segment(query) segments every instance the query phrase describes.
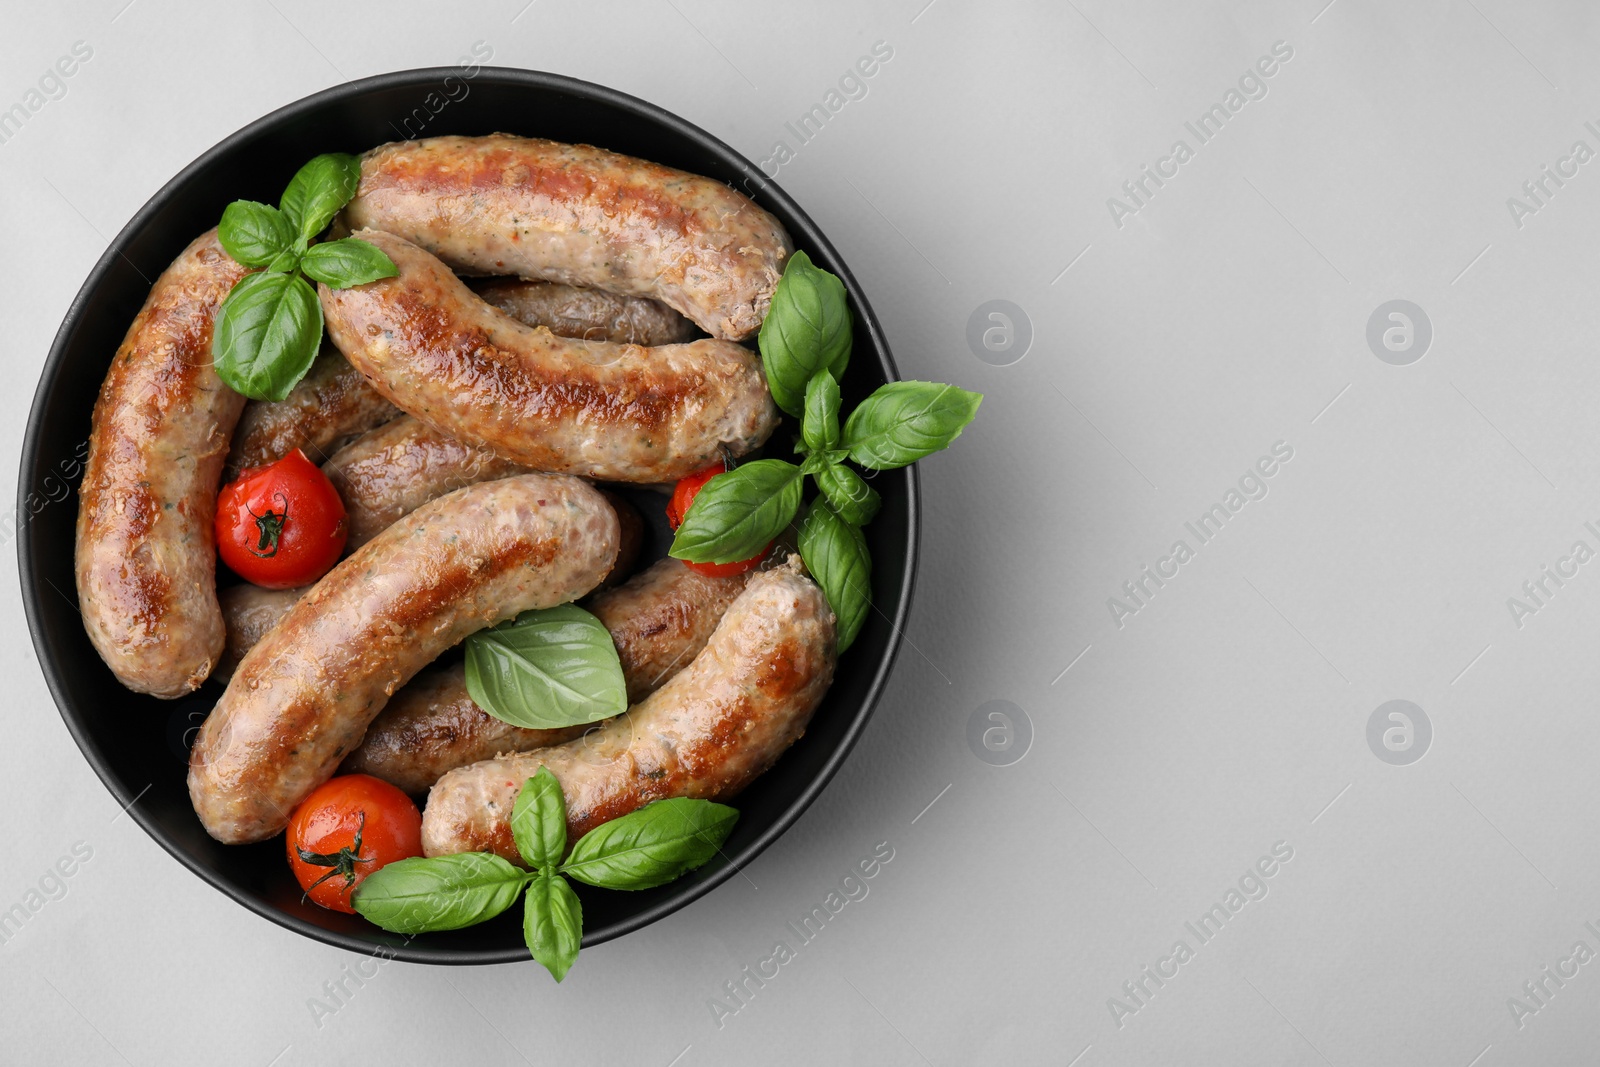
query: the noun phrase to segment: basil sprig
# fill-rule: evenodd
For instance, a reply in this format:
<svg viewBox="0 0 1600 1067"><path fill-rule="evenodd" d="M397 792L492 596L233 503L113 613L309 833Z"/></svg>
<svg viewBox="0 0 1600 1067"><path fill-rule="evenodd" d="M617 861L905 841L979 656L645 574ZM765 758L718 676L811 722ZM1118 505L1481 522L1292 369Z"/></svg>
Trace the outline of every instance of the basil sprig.
<svg viewBox="0 0 1600 1067"><path fill-rule="evenodd" d="M470 635L465 642L465 682L473 702L495 717L522 728L551 729L594 722L627 709L626 682L613 638L600 619L576 605L567 604L547 609L526 611L511 620Z"/></svg>
<svg viewBox="0 0 1600 1067"><path fill-rule="evenodd" d="M813 265L805 251L796 251L789 258L758 336L771 394L780 409L792 415L800 416L808 383L818 370L826 368L836 380L842 378L850 353L853 322L840 278Z"/></svg>
<svg viewBox="0 0 1600 1067"><path fill-rule="evenodd" d="M264 270L242 277L222 303L214 328L211 351L219 378L238 393L259 400L282 400L308 370L317 355L324 326L321 306L307 277L337 290L397 275L397 268L382 250L351 237L312 246L311 242L355 193L359 179L359 160L348 154L326 154L313 158L293 176L277 207L252 201L236 201L227 205L218 228L218 238L225 251L240 264Z"/></svg>
<svg viewBox="0 0 1600 1067"><path fill-rule="evenodd" d="M367 876L351 897L357 912L386 931L410 935L458 929L496 917L524 896L524 937L532 956L560 983L578 956L582 935L582 907L567 877L604 889L637 890L663 885L706 863L722 847L738 818L736 809L704 800L678 798L658 801L595 828L579 839L566 860L566 809L561 785L550 771L543 767L522 786L511 814L511 830L520 855L532 870L524 870L493 853L467 853L396 861Z"/></svg>
<svg viewBox="0 0 1600 1067"><path fill-rule="evenodd" d="M798 547L808 569L823 590L836 617L840 653L854 641L871 606L871 559L862 530L879 512L882 498L846 460L872 472L902 467L949 446L974 418L983 396L941 383L906 381L888 383L867 397L842 422L840 385L850 354L852 319L842 282L798 251L790 256L758 338L767 382L777 406L800 419L799 464L773 459L759 459L715 476L703 486L681 523L668 554L693 563L726 563L751 558L787 528L800 512L807 475L815 481L818 492L801 524Z"/></svg>

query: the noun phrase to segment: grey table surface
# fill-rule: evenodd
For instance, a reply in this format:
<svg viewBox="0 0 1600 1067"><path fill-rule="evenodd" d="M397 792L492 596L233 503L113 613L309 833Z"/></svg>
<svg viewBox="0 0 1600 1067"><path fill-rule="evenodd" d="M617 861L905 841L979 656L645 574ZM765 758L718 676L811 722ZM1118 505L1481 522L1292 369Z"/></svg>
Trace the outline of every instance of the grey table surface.
<svg viewBox="0 0 1600 1067"><path fill-rule="evenodd" d="M922 463L928 523L907 646L867 735L819 802L747 872L671 918L585 954L560 988L532 964L454 970L384 963L318 945L252 916L168 859L101 788L53 709L25 633L15 569L3 569L0 911L23 902L31 918L0 945L0 1061L94 1063L874 1063L1483 1065L1592 1063L1600 1025L1600 807L1584 799L1600 747L1594 692L1600 680L1600 428L1596 233L1600 231L1600 23L1583 2L1294 0L738 4L715 0L500 0L441 14L437 5L95 0L9 9L0 43L0 108L21 102L29 118L0 144L0 325L5 335L0 447L14 471L33 384L61 315L108 240L168 177L228 133L280 105L345 80L492 51L492 63L562 72L617 87L684 115L766 166L834 238L881 316L905 376L955 382L988 394L978 421L953 449ZM810 943L789 930L876 849L893 857ZM780 942L794 950L775 977L728 992ZM802 144L790 126L820 103L829 121ZM868 79L847 77L874 48L891 54ZM48 74L72 50L90 53L61 81Z"/></svg>

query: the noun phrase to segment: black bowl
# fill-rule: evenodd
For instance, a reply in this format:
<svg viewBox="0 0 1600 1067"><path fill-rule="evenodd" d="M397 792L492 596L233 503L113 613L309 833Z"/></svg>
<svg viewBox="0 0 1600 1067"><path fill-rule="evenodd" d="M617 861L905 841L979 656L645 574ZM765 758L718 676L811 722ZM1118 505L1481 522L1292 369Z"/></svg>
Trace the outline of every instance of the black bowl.
<svg viewBox="0 0 1600 1067"><path fill-rule="evenodd" d="M527 960L517 909L478 927L406 941L363 922L304 903L286 864L282 838L250 846L223 846L207 836L191 809L185 785L187 746L222 690L215 682L176 702L130 693L116 681L87 640L77 607L73 566L75 500L95 396L110 359L157 276L193 238L216 223L228 201L244 198L273 203L299 164L324 151L358 152L401 137L504 132L593 144L716 178L742 189L782 221L800 249L843 279L855 313L854 355L843 389L848 406L897 374L879 323L837 251L795 202L729 146L672 114L622 93L566 77L524 70L436 68L392 73L332 88L276 111L214 146L158 192L111 243L75 299L55 339L36 392L23 447L17 515L19 564L25 609L45 678L75 741L115 798L150 835L187 867L249 909L301 934L340 947L418 962L461 964ZM866 532L875 564L873 586L876 609L839 667L837 679L805 736L735 802L743 815L721 858L667 886L641 893L578 890L583 899L586 945L598 944L644 926L704 895L750 861L794 822L835 773L864 727L890 671L909 606L915 567L918 521L916 474L910 469L883 473L874 483L885 504ZM786 452L790 427L783 427L776 451Z"/></svg>

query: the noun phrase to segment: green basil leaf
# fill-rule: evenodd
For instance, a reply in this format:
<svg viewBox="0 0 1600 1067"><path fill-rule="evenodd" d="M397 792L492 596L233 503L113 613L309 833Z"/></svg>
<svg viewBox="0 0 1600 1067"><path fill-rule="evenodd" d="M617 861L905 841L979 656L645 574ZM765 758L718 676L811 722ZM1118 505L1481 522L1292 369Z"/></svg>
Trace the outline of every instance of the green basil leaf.
<svg viewBox="0 0 1600 1067"><path fill-rule="evenodd" d="M553 869L559 864L566 850L566 815L564 797L560 783L547 768L541 767L536 774L524 783L514 804L510 822L514 840L522 857L530 866L540 870Z"/></svg>
<svg viewBox="0 0 1600 1067"><path fill-rule="evenodd" d="M277 208L256 202L240 200L231 203L225 208L218 229L218 240L231 258L246 266L263 268L292 246L295 236L291 222Z"/></svg>
<svg viewBox="0 0 1600 1067"><path fill-rule="evenodd" d="M800 467L774 458L748 463L710 479L698 493L677 532L669 551L670 556L693 562L727 563L748 559L760 552L791 523L799 508L803 479Z"/></svg>
<svg viewBox="0 0 1600 1067"><path fill-rule="evenodd" d="M843 442L852 460L864 467L881 470L902 467L948 446L973 419L984 396L946 384L915 381L899 381L883 385L853 410L844 427Z"/></svg>
<svg viewBox="0 0 1600 1067"><path fill-rule="evenodd" d="M528 888L525 901L524 932L526 943L534 959L546 968L558 983L563 979L578 956L582 934L582 905L568 882L558 875L546 872L535 877Z"/></svg>
<svg viewBox="0 0 1600 1067"><path fill-rule="evenodd" d="M626 686L617 650L608 630L594 615L569 603L548 609L527 611L502 624L470 635L465 641L467 690L474 702L494 717L521 728L550 729L593 722L627 709Z"/></svg>
<svg viewBox="0 0 1600 1067"><path fill-rule="evenodd" d="M593 829L579 840L561 871L574 879L603 889L642 890L668 883L711 859L730 834L740 814L731 807L699 799L677 798L657 801Z"/></svg>
<svg viewBox="0 0 1600 1067"><path fill-rule="evenodd" d="M331 153L317 156L304 165L290 181L280 201L280 207L301 239L308 240L324 230L337 212L354 196L360 177L360 163L355 156L342 153Z"/></svg>
<svg viewBox="0 0 1600 1067"><path fill-rule="evenodd" d="M226 296L217 316L212 339L212 355L217 373L229 387L251 399L281 401L308 370L317 355L323 330L323 316L316 294L304 278L294 274L256 273L243 277Z"/></svg>
<svg viewBox="0 0 1600 1067"><path fill-rule="evenodd" d="M308 249L301 260L301 267L309 277L334 289L343 289L398 275L398 268L385 253L370 243L354 238L342 239L315 245Z"/></svg>
<svg viewBox="0 0 1600 1067"><path fill-rule="evenodd" d="M840 441L839 414L841 403L839 385L828 371L817 371L808 382L805 392L802 422L802 441L812 453L837 449Z"/></svg>
<svg viewBox="0 0 1600 1067"><path fill-rule="evenodd" d="M291 248L284 251L267 264L266 269L269 273L291 273L298 268L302 253Z"/></svg>
<svg viewBox="0 0 1600 1067"><path fill-rule="evenodd" d="M839 517L825 497L818 497L812 504L799 532L798 547L808 570L824 592L837 618L838 649L842 653L852 644L865 620L871 605L871 566L870 555L862 531Z"/></svg>
<svg viewBox="0 0 1600 1067"><path fill-rule="evenodd" d="M881 497L863 478L852 469L835 463L814 474L816 484L838 515L846 522L857 527L866 525L875 517L881 506Z"/></svg>
<svg viewBox="0 0 1600 1067"><path fill-rule="evenodd" d="M853 326L843 284L837 276L814 266L806 253L798 250L790 256L759 334L759 344L768 385L776 404L787 413L798 416L802 412L807 384L817 370L827 368L835 379L842 378L849 359Z"/></svg>
<svg viewBox="0 0 1600 1067"><path fill-rule="evenodd" d="M364 878L350 899L357 912L379 927L392 932L410 934L458 929L486 921L507 910L533 875L520 870L501 857L490 853L462 853L435 857L412 857L388 864Z"/></svg>

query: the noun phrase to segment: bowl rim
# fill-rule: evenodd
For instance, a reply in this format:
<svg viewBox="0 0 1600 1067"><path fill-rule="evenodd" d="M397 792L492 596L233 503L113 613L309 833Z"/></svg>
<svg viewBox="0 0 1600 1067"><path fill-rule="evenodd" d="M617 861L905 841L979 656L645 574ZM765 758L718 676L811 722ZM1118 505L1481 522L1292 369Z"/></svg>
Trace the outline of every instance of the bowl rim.
<svg viewBox="0 0 1600 1067"><path fill-rule="evenodd" d="M339 99L440 80L459 71L454 65L392 71L339 84L285 104L221 139L161 186L110 241L65 312L40 373L23 436L15 511L20 586L30 637L50 693L74 742L119 806L172 857L225 896L275 924L319 942L358 953L409 962L445 965L474 965L529 961L526 948L486 949L419 948L412 940L386 945L326 929L236 889L226 878L195 859L138 807L139 797L116 776L100 747L69 706L61 670L45 640L40 614L41 591L32 574L33 526L25 513L40 449L42 413L66 355L67 345L90 299L128 243L195 174L241 144L283 122ZM719 869L625 919L583 934L582 947L591 947L641 929L703 897L750 863L793 825L829 783L857 743L882 696L901 648L913 596L920 538L920 479L915 463L907 468L907 546L888 646L845 733L820 770L766 828ZM629 111L735 164L808 229L807 242L823 250L836 266L891 382L900 376L879 321L839 253L808 214L781 187L725 142L664 108L610 87L547 71L484 65L473 79L564 92Z"/></svg>

